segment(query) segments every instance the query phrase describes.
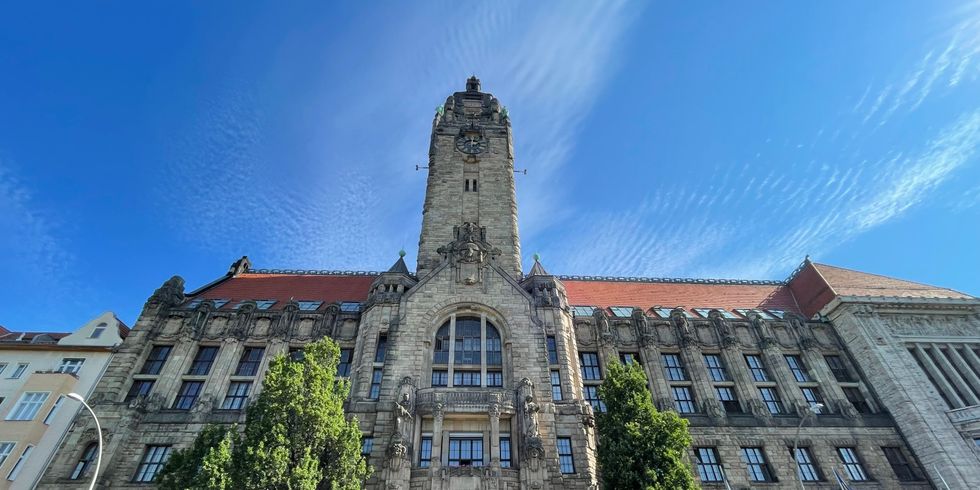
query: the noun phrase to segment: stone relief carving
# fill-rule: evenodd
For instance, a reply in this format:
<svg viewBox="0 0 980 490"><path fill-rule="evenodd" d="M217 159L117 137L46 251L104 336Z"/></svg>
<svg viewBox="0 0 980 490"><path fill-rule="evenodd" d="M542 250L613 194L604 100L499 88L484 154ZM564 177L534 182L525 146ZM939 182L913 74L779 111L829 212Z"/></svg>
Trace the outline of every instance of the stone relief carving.
<svg viewBox="0 0 980 490"><path fill-rule="evenodd" d="M250 300L242 304L237 310L235 317L228 325L225 332L225 337L229 337L241 340L245 340L249 334L252 318L256 308L256 304Z"/></svg>
<svg viewBox="0 0 980 490"><path fill-rule="evenodd" d="M716 310L712 310L709 314L709 318L714 326L722 347L725 348L730 348L738 345L738 339L731 322L722 316L720 312Z"/></svg>
<svg viewBox="0 0 980 490"><path fill-rule="evenodd" d="M593 316L595 320L600 342L604 345L610 345L615 343L616 339L616 335L611 328L609 320L605 313L604 309L600 308L596 308L593 313Z"/></svg>
<svg viewBox="0 0 980 490"><path fill-rule="evenodd" d="M522 413L523 431L523 444L526 464L535 471L539 467L544 456L543 444L540 435L538 416L540 408L534 400L533 383L530 379L525 377L521 379L518 389L518 393L523 401Z"/></svg>
<svg viewBox="0 0 980 490"><path fill-rule="evenodd" d="M690 322L681 308L675 308L670 315L671 322L677 332L677 336L679 340L679 344L684 347L697 344L697 336Z"/></svg>
<svg viewBox="0 0 980 490"><path fill-rule="evenodd" d="M751 323L758 339L759 345L761 349L765 349L777 346L778 342L770 324L758 314L753 312L750 316Z"/></svg>
<svg viewBox="0 0 980 490"><path fill-rule="evenodd" d="M175 275L166 281L147 299L147 306L154 305L158 305L166 309L176 306L184 302L185 298L184 291L184 280L179 276Z"/></svg>
<svg viewBox="0 0 980 490"><path fill-rule="evenodd" d="M299 309L298 303L291 301L285 305L281 314L275 321L269 332L269 336L273 338L278 338L288 340L292 337L293 325L298 313Z"/></svg>
<svg viewBox="0 0 980 490"><path fill-rule="evenodd" d="M482 282L485 274L485 270L501 253L500 249L492 246L486 240L486 228L471 222L467 222L462 225L454 227L454 240L445 246L438 248L437 252L455 268L457 282L464 284L471 285Z"/></svg>
<svg viewBox="0 0 980 490"><path fill-rule="evenodd" d="M649 320L642 309L638 308L634 308L631 317L636 333L636 335L641 345L646 346L655 344L658 340L656 330L650 323Z"/></svg>

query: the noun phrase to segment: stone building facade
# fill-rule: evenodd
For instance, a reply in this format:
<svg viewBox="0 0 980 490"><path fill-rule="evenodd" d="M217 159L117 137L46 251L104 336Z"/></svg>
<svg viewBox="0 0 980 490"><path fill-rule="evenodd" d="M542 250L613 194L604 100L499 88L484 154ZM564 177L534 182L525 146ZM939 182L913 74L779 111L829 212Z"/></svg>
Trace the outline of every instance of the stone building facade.
<svg viewBox="0 0 980 490"><path fill-rule="evenodd" d="M99 482L108 488L146 487L171 451L188 446L206 422L242 422L243 408L259 389L268 360L328 335L342 346L340 373L353 381L347 412L357 417L364 435L364 451L375 470L365 487L392 489L594 489L601 481L596 461L595 411L605 408L596 391L610 362L638 362L647 373L655 402L664 410L676 410L690 421L694 443L689 456L702 485L712 488L797 488L802 477L807 488L836 488L835 472L865 488L927 489L939 482L923 463L937 461L932 444L908 433L897 414L903 402L871 376L896 376L872 370L848 323L820 313L836 296L820 297L806 280L809 261L787 281L727 281L555 276L535 258L527 275L523 273L518 232L511 125L505 108L472 77L464 90L450 96L433 119L428 178L416 270L413 275L401 257L384 273L254 270L246 257L234 263L224 277L188 293L176 275L151 295L129 337L119 349L91 401L107 429L106 469ZM44 478L42 488L71 488L70 472L92 435L86 420L79 419ZM925 404L912 431L948 415ZM976 321L976 305L958 309L967 321ZM966 447L946 463L958 465L969 452ZM800 296L818 298L801 308Z"/></svg>

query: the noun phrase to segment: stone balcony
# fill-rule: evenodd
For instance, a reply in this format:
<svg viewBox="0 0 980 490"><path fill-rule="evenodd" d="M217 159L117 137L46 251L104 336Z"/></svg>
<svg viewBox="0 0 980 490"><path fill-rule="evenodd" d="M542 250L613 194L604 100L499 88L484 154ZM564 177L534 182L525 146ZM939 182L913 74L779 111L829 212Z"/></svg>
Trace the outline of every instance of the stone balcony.
<svg viewBox="0 0 980 490"><path fill-rule="evenodd" d="M440 405L443 412L448 413L488 413L492 404L497 404L502 414L514 414L517 406L515 400L516 394L513 390L498 388L465 387L439 388L423 388L418 390L416 405L419 414L431 414L436 411L436 407Z"/></svg>

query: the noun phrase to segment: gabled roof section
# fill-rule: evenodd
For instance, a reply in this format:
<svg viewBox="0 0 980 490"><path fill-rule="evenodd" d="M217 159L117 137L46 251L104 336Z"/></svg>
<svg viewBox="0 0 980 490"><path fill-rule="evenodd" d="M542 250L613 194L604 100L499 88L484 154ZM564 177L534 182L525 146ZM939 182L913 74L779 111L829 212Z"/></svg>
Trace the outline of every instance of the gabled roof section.
<svg viewBox="0 0 980 490"><path fill-rule="evenodd" d="M408 275L410 275L410 272L403 258L405 253L402 251L398 260L389 268L388 273L398 273Z"/></svg>
<svg viewBox="0 0 980 490"><path fill-rule="evenodd" d="M295 271L261 271L245 272L227 278L192 297L197 298L230 300L229 305L241 300L278 300L278 306L291 300L318 300L327 303L347 301L363 301L367 299L371 284L378 273Z"/></svg>
<svg viewBox="0 0 980 490"><path fill-rule="evenodd" d="M811 262L808 258L788 283L799 302L805 316L812 317L835 298L843 296L854 297L888 297L930 299L977 299L969 295L953 290L880 275L867 273L839 267Z"/></svg>
<svg viewBox="0 0 980 490"><path fill-rule="evenodd" d="M561 277L570 305L594 306L605 308L613 306L634 306L646 310L654 306L673 307L682 306L690 308L699 307L709 307L730 310L741 308L749 309L762 308L799 312L795 299L787 285L777 281L678 280L623 278L583 278Z"/></svg>

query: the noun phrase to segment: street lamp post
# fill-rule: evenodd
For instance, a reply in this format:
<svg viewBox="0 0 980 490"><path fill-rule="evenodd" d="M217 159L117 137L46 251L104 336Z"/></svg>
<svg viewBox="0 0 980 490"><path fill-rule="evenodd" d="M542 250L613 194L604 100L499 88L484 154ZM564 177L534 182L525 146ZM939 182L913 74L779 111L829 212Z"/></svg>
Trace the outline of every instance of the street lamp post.
<svg viewBox="0 0 980 490"><path fill-rule="evenodd" d="M796 475L801 490L805 490L802 478L803 478L799 466L798 453L797 455L799 438L802 427L807 419L812 415L817 415L824 406L822 403L816 403L809 405L807 410L803 415L800 422L797 427L794 440L792 456L797 467Z"/></svg>
<svg viewBox="0 0 980 490"><path fill-rule="evenodd" d="M77 401L85 407L92 416L95 422L97 435L98 435L98 449L95 469L89 490L94 490L97 480L100 468L103 449L103 441L100 423L94 412L81 395L73 392L66 395L67 397Z"/></svg>

